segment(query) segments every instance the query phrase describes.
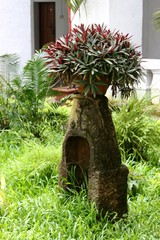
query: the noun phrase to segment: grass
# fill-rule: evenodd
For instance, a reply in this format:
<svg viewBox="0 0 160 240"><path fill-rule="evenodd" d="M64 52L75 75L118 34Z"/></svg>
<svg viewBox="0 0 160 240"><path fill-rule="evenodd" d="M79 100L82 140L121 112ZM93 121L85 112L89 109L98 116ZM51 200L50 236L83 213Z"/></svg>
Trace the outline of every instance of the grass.
<svg viewBox="0 0 160 240"><path fill-rule="evenodd" d="M137 161L145 160L155 165L159 165L160 155L160 122L157 118L157 112L155 106L151 105L150 104L147 99L143 98L141 100L137 100L137 98L130 98L127 102L123 104L118 108L112 114L116 130L116 133L119 144L119 147L121 151L122 156L126 159L131 158Z"/></svg>
<svg viewBox="0 0 160 240"><path fill-rule="evenodd" d="M65 192L58 187L58 163L61 159L63 131L55 132L57 131L46 132L46 139L42 141L31 136L25 137L11 130L5 130L0 133L0 175L2 182L0 193L0 239L7 240L89 240L150 240L159 239L160 235L160 170L159 165L152 164L152 161L133 161L131 156L123 160L130 170L128 182L128 206L129 210L127 218L114 223L109 222L107 216L97 221L97 211L94 203L89 203L87 199L87 195L86 191L82 189L80 193L75 192L69 193ZM5 188L4 178L6 183Z"/></svg>
<svg viewBox="0 0 160 240"><path fill-rule="evenodd" d="M57 166L61 156L61 143L55 145L43 144L36 140L22 141L22 139L20 144L18 137L15 141L15 150L12 145L12 153L1 148L0 154L1 164L1 174L6 178L6 188L5 192L6 202L1 211L0 232L0 239L8 240L37 239L60 239L64 240L79 239L95 239L99 240L104 239L149 239L159 239L160 229L160 174L159 169L142 162L134 164L128 161L127 164L130 169L128 199L129 211L128 218L112 224L105 217L99 221L96 220L96 208L93 203L88 203L86 193L83 189L79 194L75 192L71 194L64 192L58 188ZM6 149L10 147L9 143Z"/></svg>

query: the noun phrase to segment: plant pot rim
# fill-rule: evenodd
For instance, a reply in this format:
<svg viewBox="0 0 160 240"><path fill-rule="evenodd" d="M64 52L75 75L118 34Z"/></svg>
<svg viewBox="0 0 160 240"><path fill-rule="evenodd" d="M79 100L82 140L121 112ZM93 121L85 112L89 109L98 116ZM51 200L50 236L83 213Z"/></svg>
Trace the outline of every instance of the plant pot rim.
<svg viewBox="0 0 160 240"><path fill-rule="evenodd" d="M77 87L73 87L71 88L67 86L65 87L59 87L53 88L51 89L60 93L65 93L63 94L67 93L65 94L70 94L78 92L78 88Z"/></svg>

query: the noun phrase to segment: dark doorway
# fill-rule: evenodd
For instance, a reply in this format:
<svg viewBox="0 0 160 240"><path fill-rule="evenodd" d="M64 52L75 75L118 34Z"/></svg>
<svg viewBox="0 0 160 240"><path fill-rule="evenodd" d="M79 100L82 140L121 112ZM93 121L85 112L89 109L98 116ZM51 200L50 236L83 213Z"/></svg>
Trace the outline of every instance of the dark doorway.
<svg viewBox="0 0 160 240"><path fill-rule="evenodd" d="M35 49L37 50L41 48L46 44L52 41L55 41L56 27L55 13L56 9L55 2L35 2L34 5L34 24L35 42Z"/></svg>

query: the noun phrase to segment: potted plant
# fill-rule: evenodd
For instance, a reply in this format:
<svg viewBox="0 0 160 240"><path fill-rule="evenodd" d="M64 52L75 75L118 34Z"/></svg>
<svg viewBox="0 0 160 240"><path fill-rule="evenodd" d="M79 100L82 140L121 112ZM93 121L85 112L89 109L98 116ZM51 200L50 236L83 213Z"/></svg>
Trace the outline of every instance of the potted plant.
<svg viewBox="0 0 160 240"><path fill-rule="evenodd" d="M73 28L70 33L61 37L54 43L49 44L44 51L50 68L51 68L54 82L61 82L63 86L75 87L79 86L84 95L92 94L95 98L99 94L105 94L106 90L102 93L102 87L100 89L99 86L105 86L107 88L111 85L112 95L115 97L120 90L122 97L128 97L134 88L134 85L139 83L140 78L142 78L141 55L136 46L131 42L131 38L128 34L124 35L118 31L112 31L102 24L94 24L87 26L82 24Z"/></svg>

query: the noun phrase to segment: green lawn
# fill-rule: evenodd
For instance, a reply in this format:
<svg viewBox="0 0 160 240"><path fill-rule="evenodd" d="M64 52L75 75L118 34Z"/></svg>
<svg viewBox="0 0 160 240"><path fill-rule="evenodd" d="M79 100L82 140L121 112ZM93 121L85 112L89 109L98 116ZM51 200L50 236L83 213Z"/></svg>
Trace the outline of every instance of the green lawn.
<svg viewBox="0 0 160 240"><path fill-rule="evenodd" d="M63 134L54 132L50 134L50 140L43 142L34 138L27 138L23 139L16 133L9 131L5 131L0 133L0 172L2 183L6 180L6 188L0 192L1 201L0 224L0 239L7 240L47 240L52 239L69 240L73 239L80 240L104 240L108 239L137 240L145 240L160 239L160 167L149 164L151 162L140 162L136 163L129 160L125 162L130 171L128 185L128 209L129 207L128 217L113 224L108 221L106 217L97 222L96 217L97 212L94 203L88 203L86 191L82 190L79 194L75 192L69 194L58 188L58 178L57 171L58 163L61 158L61 147Z"/></svg>

